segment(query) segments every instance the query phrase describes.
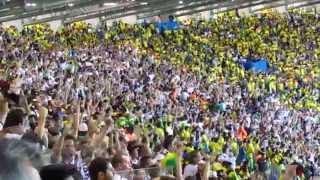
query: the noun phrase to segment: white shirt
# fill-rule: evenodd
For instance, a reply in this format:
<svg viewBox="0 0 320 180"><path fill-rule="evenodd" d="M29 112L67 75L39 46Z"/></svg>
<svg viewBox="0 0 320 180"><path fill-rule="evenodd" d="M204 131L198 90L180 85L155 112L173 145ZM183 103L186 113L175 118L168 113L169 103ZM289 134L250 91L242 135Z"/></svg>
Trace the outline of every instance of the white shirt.
<svg viewBox="0 0 320 180"><path fill-rule="evenodd" d="M198 170L198 165L188 164L189 165L185 166L184 171L184 175L183 173L184 178L186 178L190 176L195 176L197 174Z"/></svg>
<svg viewBox="0 0 320 180"><path fill-rule="evenodd" d="M121 176L118 174L114 174L113 180L126 180L128 179Z"/></svg>
<svg viewBox="0 0 320 180"><path fill-rule="evenodd" d="M189 97L189 93L185 91L183 91L181 95L183 100L186 101L187 101Z"/></svg>
<svg viewBox="0 0 320 180"><path fill-rule="evenodd" d="M80 173L82 177L83 180L90 180L89 171L87 166L82 160L80 157L80 155L76 155L76 157L75 155L70 163L66 163L66 164L70 164L75 166Z"/></svg>

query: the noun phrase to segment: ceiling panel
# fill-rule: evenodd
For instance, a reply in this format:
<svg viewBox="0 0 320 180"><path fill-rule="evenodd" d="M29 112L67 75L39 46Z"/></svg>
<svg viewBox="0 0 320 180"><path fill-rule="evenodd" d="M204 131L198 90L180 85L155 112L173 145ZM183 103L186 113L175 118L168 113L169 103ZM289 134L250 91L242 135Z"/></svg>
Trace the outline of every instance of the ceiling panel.
<svg viewBox="0 0 320 180"><path fill-rule="evenodd" d="M20 19L32 18L37 19L35 22L45 22L55 20L64 20L68 22L81 20L103 16L107 19L112 19L130 15L138 15L138 18L146 18L158 15L179 14L190 14L213 9L224 8L241 8L253 6L258 4L263 5L267 4L270 7L275 7L281 5L285 5L289 3L297 2L302 0L0 0L0 22L10 21ZM320 0L304 0L303 6L306 6L318 3ZM40 16L46 14L49 16L40 18Z"/></svg>

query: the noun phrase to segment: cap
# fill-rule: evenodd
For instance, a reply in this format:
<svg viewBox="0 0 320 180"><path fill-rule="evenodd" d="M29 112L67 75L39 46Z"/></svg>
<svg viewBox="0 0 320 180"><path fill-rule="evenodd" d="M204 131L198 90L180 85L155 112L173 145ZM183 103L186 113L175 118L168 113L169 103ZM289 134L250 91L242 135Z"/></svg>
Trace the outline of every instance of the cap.
<svg viewBox="0 0 320 180"><path fill-rule="evenodd" d="M86 123L81 123L79 127L79 131L83 132L87 132L88 131L88 127Z"/></svg>

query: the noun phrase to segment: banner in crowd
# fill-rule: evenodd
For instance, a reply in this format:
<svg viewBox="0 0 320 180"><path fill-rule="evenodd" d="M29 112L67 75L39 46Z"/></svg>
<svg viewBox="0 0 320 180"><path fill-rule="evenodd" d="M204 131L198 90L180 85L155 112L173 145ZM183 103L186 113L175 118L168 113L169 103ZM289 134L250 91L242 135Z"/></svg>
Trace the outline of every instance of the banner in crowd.
<svg viewBox="0 0 320 180"><path fill-rule="evenodd" d="M157 24L157 27L160 32L162 32L166 30L174 30L179 28L178 23L175 21L167 21L165 22L161 22Z"/></svg>
<svg viewBox="0 0 320 180"><path fill-rule="evenodd" d="M256 72L267 72L269 69L269 64L267 60L263 59L259 59L255 60L245 60L242 64L246 71L247 70L252 70Z"/></svg>

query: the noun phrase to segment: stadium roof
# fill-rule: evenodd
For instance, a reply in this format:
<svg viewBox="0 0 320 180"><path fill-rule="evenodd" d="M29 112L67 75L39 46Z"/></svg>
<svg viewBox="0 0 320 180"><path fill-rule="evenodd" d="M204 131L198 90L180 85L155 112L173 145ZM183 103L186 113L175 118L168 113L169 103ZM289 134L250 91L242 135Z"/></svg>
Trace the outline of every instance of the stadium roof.
<svg viewBox="0 0 320 180"><path fill-rule="evenodd" d="M137 15L139 19L151 17L158 15L164 15L173 14L179 16L193 14L199 12L217 9L224 9L245 8L253 6L264 5L267 7L276 7L294 3L298 6L308 6L319 3L320 0L0 0L0 22L12 21L18 19L35 18L37 22L46 22L56 20L64 20L64 22L68 22L89 19L98 17L102 17L106 19L114 19L131 15Z"/></svg>

